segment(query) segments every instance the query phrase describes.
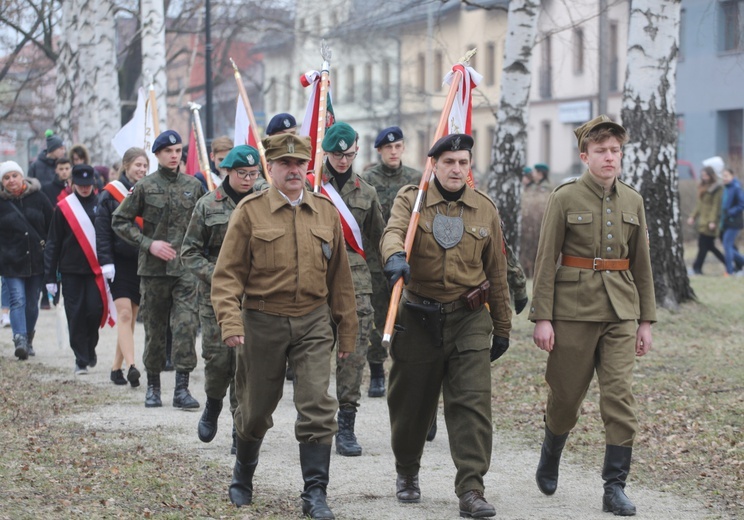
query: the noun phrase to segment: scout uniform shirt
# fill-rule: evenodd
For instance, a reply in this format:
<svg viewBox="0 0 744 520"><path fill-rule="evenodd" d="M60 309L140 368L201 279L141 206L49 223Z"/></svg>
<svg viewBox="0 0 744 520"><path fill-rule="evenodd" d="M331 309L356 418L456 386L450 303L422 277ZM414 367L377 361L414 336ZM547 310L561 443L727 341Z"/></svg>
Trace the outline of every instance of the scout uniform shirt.
<svg viewBox="0 0 744 520"><path fill-rule="evenodd" d="M145 177L135 184L131 194L125 198L112 215L112 229L125 241L139 248L138 270L137 274L141 276L180 276L186 273L179 257L181 245L197 200L205 193L200 182L195 178L161 166L156 172ZM149 253L149 248L154 240L167 241L176 251L177 257L175 261L166 262ZM143 217L144 227L141 231L133 220L139 216Z"/></svg>
<svg viewBox="0 0 744 520"><path fill-rule="evenodd" d="M579 179L561 185L551 193L543 220L540 240L536 260L533 299L529 317L530 321L553 320L608 322L624 320L656 321L655 300L649 252L648 235L642 197L631 187L617 179L612 189L606 193L587 170ZM581 258L629 259L629 270L617 271L597 271L558 265L560 253Z"/></svg>
<svg viewBox="0 0 744 520"><path fill-rule="evenodd" d="M252 309L273 315L298 317L306 315L328 302L332 318L338 327L339 351L354 352L358 326L353 285L340 222L336 209L325 196L304 190L300 204L293 208L276 188L272 187L265 191L250 195L241 201L233 213L215 268L212 284L212 303L222 331L222 338L245 335L242 316L229 312L242 304L242 309Z"/></svg>
<svg viewBox="0 0 744 520"><path fill-rule="evenodd" d="M492 201L484 194L467 186L460 199L454 202L445 201L435 186L428 190L422 208L410 257L411 279L405 288L423 297L446 303L458 300L463 293L477 286L487 279L491 283L488 302L496 336L508 338L511 328L511 313L507 280L507 265L498 211ZM381 242L381 253L385 262L394 253L404 251L404 241L418 188L414 186L406 186L400 190L393 206L390 219ZM436 240L433 233L433 219L438 213L451 217L462 217L464 224L463 236L458 244L449 249L443 249Z"/></svg>

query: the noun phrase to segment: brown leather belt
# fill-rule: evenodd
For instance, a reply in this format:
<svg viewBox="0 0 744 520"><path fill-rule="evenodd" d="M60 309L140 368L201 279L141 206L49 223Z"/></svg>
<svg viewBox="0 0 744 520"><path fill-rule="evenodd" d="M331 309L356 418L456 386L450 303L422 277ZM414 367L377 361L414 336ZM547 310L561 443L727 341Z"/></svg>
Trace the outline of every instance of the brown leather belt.
<svg viewBox="0 0 744 520"><path fill-rule="evenodd" d="M448 314L458 310L464 307L465 303L461 300L457 300L447 303L442 303L432 299L428 299L418 295L404 288L403 295L409 302L426 305L438 305L440 308L440 312L444 314Z"/></svg>
<svg viewBox="0 0 744 520"><path fill-rule="evenodd" d="M585 269L590 269L596 271L606 270L609 271L621 271L629 269L629 259L612 259L592 258L574 257L576 256L563 255L560 263L564 266Z"/></svg>

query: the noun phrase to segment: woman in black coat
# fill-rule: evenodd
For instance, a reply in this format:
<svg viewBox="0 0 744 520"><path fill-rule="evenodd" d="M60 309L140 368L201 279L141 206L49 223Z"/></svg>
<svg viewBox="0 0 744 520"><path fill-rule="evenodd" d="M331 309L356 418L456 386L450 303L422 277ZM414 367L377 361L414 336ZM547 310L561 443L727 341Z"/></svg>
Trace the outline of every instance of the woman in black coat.
<svg viewBox="0 0 744 520"><path fill-rule="evenodd" d="M0 273L10 292L10 318L15 348L15 356L22 360L34 355L33 341L39 310L39 296L43 281L44 267L44 243L51 220L53 210L48 198L42 193L39 180L25 177L22 168L12 160L0 164L0 177L3 183L0 192Z"/></svg>

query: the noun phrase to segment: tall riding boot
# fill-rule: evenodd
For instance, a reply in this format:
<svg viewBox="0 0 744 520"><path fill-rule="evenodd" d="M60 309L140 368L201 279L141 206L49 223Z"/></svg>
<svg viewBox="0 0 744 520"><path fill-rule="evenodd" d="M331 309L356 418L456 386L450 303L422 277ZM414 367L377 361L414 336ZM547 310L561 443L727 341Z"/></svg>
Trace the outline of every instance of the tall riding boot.
<svg viewBox="0 0 744 520"><path fill-rule="evenodd" d="M176 372L176 383L172 405L177 408L186 409L198 409L200 406L199 402L194 398L191 395L188 388L189 382L189 372Z"/></svg>
<svg viewBox="0 0 744 520"><path fill-rule="evenodd" d="M32 331L27 333L27 346L28 356L35 356L35 352L33 348L33 342L35 335L35 331Z"/></svg>
<svg viewBox="0 0 744 520"><path fill-rule="evenodd" d="M326 520L331 520L335 518L326 501L326 491L329 479L329 472L331 445L301 443L299 446L301 467L305 486L301 496L303 503L302 508L303 514L313 519Z"/></svg>
<svg viewBox="0 0 744 520"><path fill-rule="evenodd" d="M201 441L207 443L211 442L214 438L218 429L218 419L223 406L223 400L207 397L205 408L198 424L198 436Z"/></svg>
<svg viewBox="0 0 744 520"><path fill-rule="evenodd" d="M147 388L145 400L145 407L162 407L161 396L161 391L160 374L152 374L148 372L147 375Z"/></svg>
<svg viewBox="0 0 744 520"><path fill-rule="evenodd" d="M629 473L630 465L632 454L632 447L628 447L607 445L606 449L604 465L602 476L604 481L603 512L611 512L618 516L632 516L636 514L636 507L628 498L624 492L627 477Z"/></svg>
<svg viewBox="0 0 744 520"><path fill-rule="evenodd" d="M230 501L238 507L251 504L253 492L253 485L252 481L258 461L259 452L263 439L251 442L243 440L237 437L237 447L236 460L233 471L233 477L228 492Z"/></svg>
<svg viewBox="0 0 744 520"><path fill-rule="evenodd" d="M368 396L374 398L385 396L385 377L384 368L382 363L369 363L370 371L370 384L368 392Z"/></svg>
<svg viewBox="0 0 744 520"><path fill-rule="evenodd" d="M15 351L14 355L20 360L26 360L28 357L28 351L27 334L16 334L13 336L13 340L15 347Z"/></svg>
<svg viewBox="0 0 744 520"><path fill-rule="evenodd" d="M338 414L338 431L336 435L336 450L338 454L349 457L354 456L360 456L362 453L362 448L358 443L354 431L355 425L356 409L339 409Z"/></svg>
<svg viewBox="0 0 744 520"><path fill-rule="evenodd" d="M536 474L536 479L537 485L541 492L547 495L553 495L557 488L560 459L564 447L569 433L558 435L553 434L546 425L545 428L545 436L542 446L540 459Z"/></svg>

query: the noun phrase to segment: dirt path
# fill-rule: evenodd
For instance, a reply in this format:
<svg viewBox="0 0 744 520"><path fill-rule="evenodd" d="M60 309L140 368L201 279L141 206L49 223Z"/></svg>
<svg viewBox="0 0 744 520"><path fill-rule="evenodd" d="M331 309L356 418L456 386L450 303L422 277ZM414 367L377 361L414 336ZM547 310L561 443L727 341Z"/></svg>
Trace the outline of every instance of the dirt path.
<svg viewBox="0 0 744 520"><path fill-rule="evenodd" d="M364 451L360 458L345 458L332 454L329 502L338 519L438 519L459 518L453 481L455 472L450 456L445 424L440 412L437 439L427 445L420 475L423 501L416 505L401 505L394 498L395 471L389 436L389 422L385 399L369 399L365 393L357 420L358 437ZM541 495L533 481L539 448L526 451L505 432L496 432L491 470L486 477L486 496L497 508L497 518L522 519L609 519L611 515L601 512L602 485L599 468L588 470L572 463L569 452L561 467L561 478L557 494L551 498ZM92 429L130 429L135 422L144 429L157 428L172 432L173 443L232 468L233 458L229 455L231 423L226 406L222 413L219 432L211 444L203 444L196 437L196 427L201 413L184 412L170 407L174 383L173 372L162 375L164 408L160 409L145 409L143 403L145 388L118 387L122 398L108 405L71 418ZM273 494L297 501L302 485L297 444L293 432L293 423L296 413L291 403L292 386L289 382L285 384L285 395L274 415L275 426L266 436L254 482L256 495ZM711 517L710 511L699 502L639 487L631 481L627 491L639 509L638 518L683 520ZM37 357L30 362L52 365L68 371L72 380L74 358L69 346L58 347L56 337L56 312L41 310L36 343ZM89 384L114 387L108 379L115 341L115 332L107 327L102 333L98 350L99 364L84 378ZM204 405L202 361L192 376L191 388L196 398ZM140 360L144 341L142 326L137 325L137 353ZM3 340L10 341L10 329L1 329Z"/></svg>

